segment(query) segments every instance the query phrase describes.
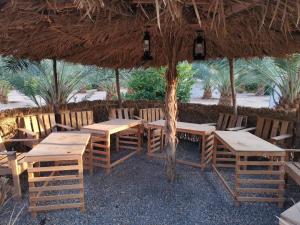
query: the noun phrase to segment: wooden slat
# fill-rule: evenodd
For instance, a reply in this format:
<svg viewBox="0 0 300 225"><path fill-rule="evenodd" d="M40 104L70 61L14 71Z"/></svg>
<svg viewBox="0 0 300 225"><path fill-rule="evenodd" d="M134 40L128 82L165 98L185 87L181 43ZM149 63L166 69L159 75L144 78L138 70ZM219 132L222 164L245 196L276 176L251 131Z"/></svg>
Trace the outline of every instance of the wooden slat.
<svg viewBox="0 0 300 225"><path fill-rule="evenodd" d="M60 176L52 176L38 177L30 178L29 177L28 182L38 182L53 181L70 180L76 180L80 179L79 175L64 175Z"/></svg>
<svg viewBox="0 0 300 225"><path fill-rule="evenodd" d="M31 123L31 117L30 116L26 116L25 118L24 116L24 123L25 129L29 130L33 132L33 131Z"/></svg>
<svg viewBox="0 0 300 225"><path fill-rule="evenodd" d="M155 108L152 108L151 111L151 122L156 120L155 117Z"/></svg>
<svg viewBox="0 0 300 225"><path fill-rule="evenodd" d="M82 113L83 112L80 111L76 112L77 120L77 127L79 130L82 126Z"/></svg>
<svg viewBox="0 0 300 225"><path fill-rule="evenodd" d="M287 134L288 133L288 129L289 123L288 121L282 121L280 131L280 135Z"/></svg>
<svg viewBox="0 0 300 225"><path fill-rule="evenodd" d="M125 119L129 119L129 115L128 108L124 108L124 117Z"/></svg>
<svg viewBox="0 0 300 225"><path fill-rule="evenodd" d="M70 203L66 204L59 204L43 206L30 206L29 208L29 212L36 212L43 211L56 210L63 209L78 208L82 207L82 204L80 203Z"/></svg>
<svg viewBox="0 0 300 225"><path fill-rule="evenodd" d="M43 116L44 123L44 127L46 135L50 134L51 132L51 126L50 121L48 116L41 115Z"/></svg>
<svg viewBox="0 0 300 225"><path fill-rule="evenodd" d="M237 197L238 202L239 201L250 202L283 202L284 200L284 198L274 198L268 197L270 198L266 197Z"/></svg>
<svg viewBox="0 0 300 225"><path fill-rule="evenodd" d="M70 166L56 166L42 167L38 167L30 168L29 167L28 172L42 172L55 171L59 171L74 170L78 170L78 165L72 165Z"/></svg>
<svg viewBox="0 0 300 225"><path fill-rule="evenodd" d="M70 116L71 120L71 123L73 128L78 128L76 117L76 112L71 112L71 118Z"/></svg>
<svg viewBox="0 0 300 225"><path fill-rule="evenodd" d="M134 119L134 108L129 108L129 119Z"/></svg>
<svg viewBox="0 0 300 225"><path fill-rule="evenodd" d="M78 189L83 189L83 185L79 184L73 184L69 185L65 185L49 186L33 187L29 188L29 192L31 193L36 192L53 191L71 190Z"/></svg>
<svg viewBox="0 0 300 225"><path fill-rule="evenodd" d="M284 171L280 171L266 170L238 170L237 173L243 175L280 175L284 174Z"/></svg>
<svg viewBox="0 0 300 225"><path fill-rule="evenodd" d="M93 111L87 111L87 113L88 125L95 123L94 122L93 115Z"/></svg>
<svg viewBox="0 0 300 225"><path fill-rule="evenodd" d="M50 132L52 129L52 127L53 129L56 123L55 118L55 114L54 113L50 113L50 114L44 116L49 117L50 125L51 125L51 129ZM44 118L45 120L45 117Z"/></svg>
<svg viewBox="0 0 300 225"><path fill-rule="evenodd" d="M30 200L34 201L32 202L39 201L49 201L60 200L75 199L79 199L83 197L79 194L66 194L64 195L60 195L46 196L32 197Z"/></svg>
<svg viewBox="0 0 300 225"><path fill-rule="evenodd" d="M270 130L272 122L272 120L270 119L265 119L265 122L263 130L262 135L261 137L266 140L268 140L270 136Z"/></svg>
<svg viewBox="0 0 300 225"><path fill-rule="evenodd" d="M220 113L218 118L217 125L217 129L220 130L222 126L223 122L224 114L222 113Z"/></svg>
<svg viewBox="0 0 300 225"><path fill-rule="evenodd" d="M255 132L255 135L259 137L262 137L262 133L264 125L265 119L261 117L258 117L257 120L257 124Z"/></svg>
<svg viewBox="0 0 300 225"><path fill-rule="evenodd" d="M88 125L89 125L87 115L87 111L83 111L81 112L82 114L82 124L83 126Z"/></svg>
<svg viewBox="0 0 300 225"><path fill-rule="evenodd" d="M38 120L37 116L33 116L31 117L32 127L32 131L35 133L39 133L41 135L39 128L38 121Z"/></svg>
<svg viewBox="0 0 300 225"><path fill-rule="evenodd" d="M235 115L230 115L230 117L229 121L228 126L227 125L225 129L235 127L236 122L236 118L237 119Z"/></svg>
<svg viewBox="0 0 300 225"><path fill-rule="evenodd" d="M277 193L282 193L284 192L283 188L282 190L278 189L264 188L237 188L236 191L242 193L264 193L268 194Z"/></svg>
<svg viewBox="0 0 300 225"><path fill-rule="evenodd" d="M279 125L279 121L278 120L274 120L273 123L270 135L270 137L274 137L277 136Z"/></svg>
<svg viewBox="0 0 300 225"><path fill-rule="evenodd" d="M123 119L122 111L123 110L119 108L118 110L117 108L117 116L118 114L117 118L122 119Z"/></svg>
<svg viewBox="0 0 300 225"><path fill-rule="evenodd" d="M275 180L259 179L237 179L237 183L242 184L283 184L286 182L283 180Z"/></svg>
<svg viewBox="0 0 300 225"><path fill-rule="evenodd" d="M46 136L46 130L44 122L44 119L42 114L39 114L37 117L38 122L40 130L40 133L43 137Z"/></svg>

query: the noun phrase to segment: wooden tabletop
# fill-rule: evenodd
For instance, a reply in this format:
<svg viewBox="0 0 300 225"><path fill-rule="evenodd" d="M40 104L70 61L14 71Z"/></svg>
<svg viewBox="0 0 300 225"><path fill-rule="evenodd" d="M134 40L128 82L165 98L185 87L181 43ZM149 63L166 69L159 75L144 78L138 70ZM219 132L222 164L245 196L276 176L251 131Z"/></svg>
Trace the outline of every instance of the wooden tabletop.
<svg viewBox="0 0 300 225"><path fill-rule="evenodd" d="M44 159L56 157L66 157L79 156L83 154L90 139L90 134L85 133L63 132L55 132L50 134L41 142L30 151L26 155L25 161L31 162L37 158L44 158Z"/></svg>
<svg viewBox="0 0 300 225"><path fill-rule="evenodd" d="M297 203L282 213L281 213L280 217L286 222L285 224L292 224L290 225L296 224L294 225L300 224L300 202ZM281 223L279 224L283 224L285 223Z"/></svg>
<svg viewBox="0 0 300 225"><path fill-rule="evenodd" d="M190 123L184 122L177 122L176 129L179 132L184 132L194 134L200 134L200 135L213 132L214 130L215 132L215 128L216 127L203 124ZM165 127L165 120L159 120L147 124L147 126L153 128L157 128L161 129Z"/></svg>
<svg viewBox="0 0 300 225"><path fill-rule="evenodd" d="M107 121L90 125L85 126L81 128L81 131L87 132L98 133L105 133L110 135L111 134L117 133L119 132L142 124L142 120L121 119L120 119L114 119Z"/></svg>
<svg viewBox="0 0 300 225"><path fill-rule="evenodd" d="M228 131L215 131L214 133L216 137L223 142L224 145L233 151L242 152L265 152L263 151L270 152L283 152L284 150L252 134L248 132Z"/></svg>

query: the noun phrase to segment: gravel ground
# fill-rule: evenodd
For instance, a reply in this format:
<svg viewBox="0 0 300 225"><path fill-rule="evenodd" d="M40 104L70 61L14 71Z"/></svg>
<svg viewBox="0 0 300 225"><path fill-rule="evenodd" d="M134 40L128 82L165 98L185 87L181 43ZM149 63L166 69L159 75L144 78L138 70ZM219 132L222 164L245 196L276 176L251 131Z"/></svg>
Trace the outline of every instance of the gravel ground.
<svg viewBox="0 0 300 225"><path fill-rule="evenodd" d="M42 224L56 225L79 224L123 224L130 225L134 224L138 225L147 224L151 225L166 224L232 225L267 225L278 224L276 217L285 209L279 209L275 204L261 203L247 203L243 204L239 207L235 207L233 200L220 181L214 173L210 170L202 172L198 169L182 165L177 165L178 180L173 184L169 184L166 180L164 162L158 159L149 159L144 153L134 156L112 170L111 174L105 175L102 169L97 169L92 177L87 172L84 179L85 185L85 199L87 211L83 214L77 209L53 211L46 214L42 213L34 220L27 211L28 197L25 192L23 203L17 203L16 212L25 204L25 208L16 224ZM4 220L0 219L0 224L7 224L7 215ZM197 155L197 145L192 144L195 150ZM12 208L13 202L7 207Z"/></svg>

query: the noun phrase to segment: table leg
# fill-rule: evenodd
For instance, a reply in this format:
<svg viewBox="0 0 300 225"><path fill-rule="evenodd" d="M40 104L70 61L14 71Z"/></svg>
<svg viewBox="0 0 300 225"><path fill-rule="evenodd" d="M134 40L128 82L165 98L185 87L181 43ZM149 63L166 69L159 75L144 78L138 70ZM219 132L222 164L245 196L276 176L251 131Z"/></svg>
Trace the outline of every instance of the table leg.
<svg viewBox="0 0 300 225"><path fill-rule="evenodd" d="M237 153L236 155L235 166L235 186L234 193L235 205L238 207L240 204L238 199L239 197L239 193L240 195L239 191L240 185L239 181L240 177L240 167L241 155L240 157Z"/></svg>
<svg viewBox="0 0 300 225"><path fill-rule="evenodd" d="M141 125L138 125L138 131L137 135L138 139L138 147L137 152L140 153L141 151L141 135L142 137L141 132Z"/></svg>
<svg viewBox="0 0 300 225"><path fill-rule="evenodd" d="M77 162L78 164L78 173L79 177L80 191L80 197L81 195L80 199L81 207L80 209L82 213L83 212L85 211L84 191L83 170L83 159L81 158L79 158Z"/></svg>
<svg viewBox="0 0 300 225"><path fill-rule="evenodd" d="M110 153L111 155L110 150L110 135L108 134L106 134L106 150L107 156L106 154L107 159L106 166L106 174L109 174L111 169L111 161L110 157L111 157Z"/></svg>
<svg viewBox="0 0 300 225"><path fill-rule="evenodd" d="M148 127L147 132L147 152L150 153L151 153L151 129L152 128Z"/></svg>
<svg viewBox="0 0 300 225"><path fill-rule="evenodd" d="M31 163L28 163L28 175L29 191L29 207L36 207L36 201L33 201L32 198L36 196L36 193L32 193L30 190L31 188L35 187L35 184L33 180L34 180L34 172L30 172L30 169L34 168L33 167L33 163L29 162ZM31 216L34 218L36 218L37 214L36 212L32 211L31 212Z"/></svg>
<svg viewBox="0 0 300 225"><path fill-rule="evenodd" d="M200 162L201 170L203 171L205 167L205 145L206 139L205 135L199 135L199 147L201 154L200 152L201 156L201 164Z"/></svg>
<svg viewBox="0 0 300 225"><path fill-rule="evenodd" d="M93 157L94 153L93 155L93 149L92 138L91 136L89 143L89 172L91 176L93 173L93 165L94 161Z"/></svg>

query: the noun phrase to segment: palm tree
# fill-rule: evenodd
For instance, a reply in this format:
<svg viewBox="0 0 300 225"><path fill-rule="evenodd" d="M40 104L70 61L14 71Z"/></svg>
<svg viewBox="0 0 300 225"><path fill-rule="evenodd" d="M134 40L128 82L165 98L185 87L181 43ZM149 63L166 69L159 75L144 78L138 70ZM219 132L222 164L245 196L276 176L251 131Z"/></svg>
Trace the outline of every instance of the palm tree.
<svg viewBox="0 0 300 225"><path fill-rule="evenodd" d="M58 94L56 94L55 85L52 68L50 60L44 60L41 62L33 62L26 60L14 60L10 59L5 61L4 59L6 71L11 72L10 81L16 88L27 96L39 107L44 104L53 107L57 101L59 105L63 105L69 102L69 101L80 87L81 81L87 73L89 71L82 66L78 65L69 64L62 62L58 62Z"/></svg>
<svg viewBox="0 0 300 225"><path fill-rule="evenodd" d="M213 87L212 76L211 76L213 72L211 67L210 67L208 63L203 62L200 62L193 64L193 67L196 72L196 77L199 77L202 81L202 83L204 91L202 98L205 99L210 99L212 96L212 91Z"/></svg>
<svg viewBox="0 0 300 225"><path fill-rule="evenodd" d="M229 64L227 59L224 59L216 61L201 62L198 66L198 73L200 70L201 77L204 78L204 88L210 88L208 89L216 88L220 93L219 105L228 105L228 106L232 105L231 89L230 76L230 71ZM235 61L235 68L234 72L235 80L235 86L238 87L242 84L242 76L245 72L245 68L241 66L242 61Z"/></svg>
<svg viewBox="0 0 300 225"><path fill-rule="evenodd" d="M248 75L252 80L252 82L256 82L270 86L273 93L279 96L279 100L276 102L277 108L294 109L298 107L300 96L300 54L296 54L284 59L272 59L274 58L255 59L248 62L251 68Z"/></svg>

